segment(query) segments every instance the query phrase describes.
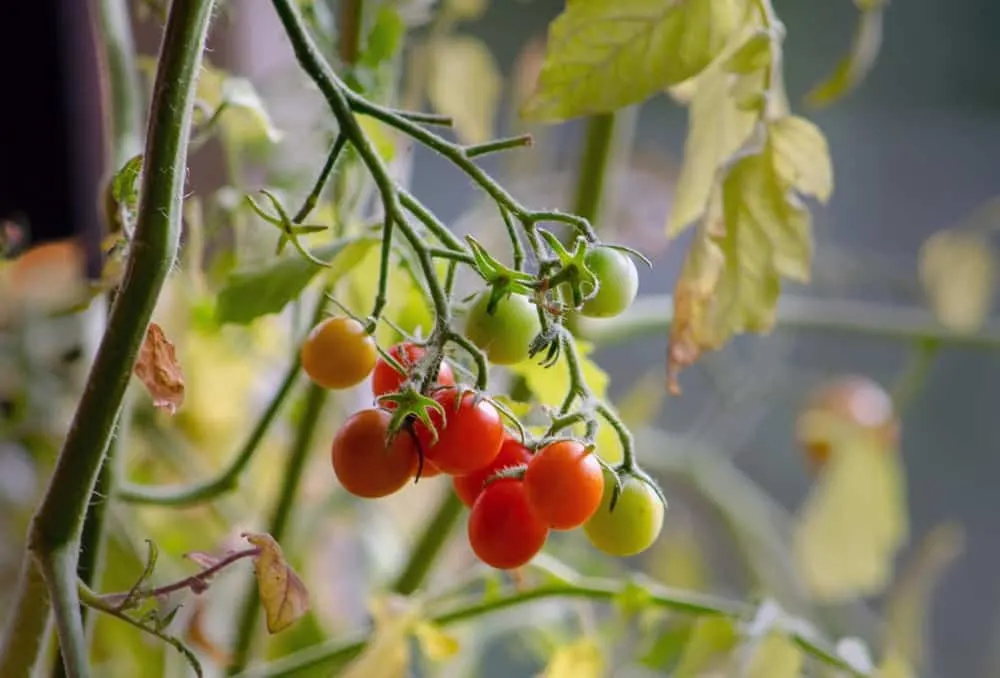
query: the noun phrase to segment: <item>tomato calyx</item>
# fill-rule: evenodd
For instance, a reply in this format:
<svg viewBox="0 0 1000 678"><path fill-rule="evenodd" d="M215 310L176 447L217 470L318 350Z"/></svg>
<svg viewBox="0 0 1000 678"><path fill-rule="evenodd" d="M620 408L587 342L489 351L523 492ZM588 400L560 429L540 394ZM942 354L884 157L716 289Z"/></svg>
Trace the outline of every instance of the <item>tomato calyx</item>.
<svg viewBox="0 0 1000 678"><path fill-rule="evenodd" d="M495 312L496 306L502 298L511 294L531 295L534 291L535 277L528 273L507 267L496 259L471 236L466 236L475 262L475 270L493 290L487 309L491 315Z"/></svg>
<svg viewBox="0 0 1000 678"><path fill-rule="evenodd" d="M574 241L573 252L569 251L558 238L547 230L539 229L540 234L555 254L559 263L559 270L543 282L546 289L554 289L565 283L569 290L572 308L579 309L589 299L596 295L599 289L600 283L596 275L587 265L585 260L590 247L586 239L581 236Z"/></svg>
<svg viewBox="0 0 1000 678"><path fill-rule="evenodd" d="M517 464L519 465L509 466L501 469L487 477L483 482L483 489L498 481L506 479L523 480L527 468L527 464Z"/></svg>
<svg viewBox="0 0 1000 678"><path fill-rule="evenodd" d="M609 505L609 511L613 512L617 504L627 478L633 478L642 484L648 486L665 508L668 503L665 494L656 481L644 471L635 466L629 467L625 464L621 464L615 467L610 467L598 457L598 459L606 469L609 469L614 480L614 485Z"/></svg>
<svg viewBox="0 0 1000 678"><path fill-rule="evenodd" d="M278 228L281 232L276 248L276 254L280 255L289 243L305 258L315 264L328 269L331 263L321 260L314 255L299 240L300 236L327 230L328 226L320 225L302 225L294 222L289 216L283 205L274 194L266 189L260 189L261 193L268 198L278 216L275 216L267 213L251 196L247 195L246 200L255 213L264 221Z"/></svg>

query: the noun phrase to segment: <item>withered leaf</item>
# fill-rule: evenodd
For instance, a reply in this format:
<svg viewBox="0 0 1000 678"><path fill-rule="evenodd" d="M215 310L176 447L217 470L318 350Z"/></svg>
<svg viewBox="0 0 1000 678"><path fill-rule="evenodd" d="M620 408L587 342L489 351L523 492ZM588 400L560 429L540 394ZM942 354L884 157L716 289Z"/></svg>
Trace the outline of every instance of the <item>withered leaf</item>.
<svg viewBox="0 0 1000 678"><path fill-rule="evenodd" d="M246 533L242 536L261 551L255 559L255 571L259 595L265 612L267 629L272 635L289 627L306 614L309 608L308 592L304 584L285 559L279 545L270 535L261 533Z"/></svg>
<svg viewBox="0 0 1000 678"><path fill-rule="evenodd" d="M165 335L161 327L154 322L149 327L134 369L135 375L145 386L153 401L154 407L165 409L174 414L184 401L185 387L183 374L176 356L175 346Z"/></svg>

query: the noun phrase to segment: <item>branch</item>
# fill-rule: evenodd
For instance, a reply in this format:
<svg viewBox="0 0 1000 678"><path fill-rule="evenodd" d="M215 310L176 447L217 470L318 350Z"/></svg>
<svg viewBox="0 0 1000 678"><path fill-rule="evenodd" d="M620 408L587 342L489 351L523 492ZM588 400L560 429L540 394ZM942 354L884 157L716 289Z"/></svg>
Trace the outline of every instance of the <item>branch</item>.
<svg viewBox="0 0 1000 678"><path fill-rule="evenodd" d="M213 4L212 0L173 0L168 17L154 89L139 212L125 275L83 394L45 494L31 524L28 547L44 577L55 612L56 627L69 678L87 677L90 673L83 633L76 573L80 536L84 518L133 367L161 289L173 263L179 246L181 204L188 137L193 108L195 80L199 68ZM14 617L10 633L17 635L20 618ZM5 651L25 654L22 647L7 645ZM21 609L20 597L14 609Z"/></svg>

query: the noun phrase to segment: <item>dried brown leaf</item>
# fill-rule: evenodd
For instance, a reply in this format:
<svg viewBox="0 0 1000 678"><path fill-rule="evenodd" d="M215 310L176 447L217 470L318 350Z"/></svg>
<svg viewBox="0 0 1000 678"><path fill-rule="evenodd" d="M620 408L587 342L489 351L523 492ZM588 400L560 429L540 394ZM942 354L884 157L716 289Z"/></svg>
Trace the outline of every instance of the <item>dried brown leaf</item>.
<svg viewBox="0 0 1000 678"><path fill-rule="evenodd" d="M304 584L285 559L279 545L270 535L261 533L245 533L243 538L261 550L255 561L255 572L261 602L265 611L268 632L274 634L286 629L306 614L309 608L309 599L308 592Z"/></svg>
<svg viewBox="0 0 1000 678"><path fill-rule="evenodd" d="M140 351L134 370L135 375L145 386L153 401L154 407L165 409L174 414L184 401L185 389L184 377L176 355L174 344L166 337L161 327L155 323L151 323Z"/></svg>

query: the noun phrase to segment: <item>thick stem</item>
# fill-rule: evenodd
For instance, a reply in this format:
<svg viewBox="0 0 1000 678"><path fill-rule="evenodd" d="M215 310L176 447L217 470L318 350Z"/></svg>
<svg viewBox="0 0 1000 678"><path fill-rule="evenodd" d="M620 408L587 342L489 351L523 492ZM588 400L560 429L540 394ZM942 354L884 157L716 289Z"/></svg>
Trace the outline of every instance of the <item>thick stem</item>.
<svg viewBox="0 0 1000 678"><path fill-rule="evenodd" d="M179 243L181 203L188 138L194 98L194 88L213 4L212 0L175 0L170 7L155 84L138 218L125 274L86 386L44 496L31 524L28 547L45 579L55 611L60 642L70 678L89 675L76 581L80 537L85 515L136 359L161 288L175 259ZM26 655L22 661L33 664L35 658L16 645L8 645L10 652ZM13 618L8 632L19 636L20 616ZM35 604L46 605L45 597L40 597ZM22 576L23 583L33 579L29 576ZM8 660L0 657L0 666Z"/></svg>
<svg viewBox="0 0 1000 678"><path fill-rule="evenodd" d="M593 116L587 119L584 147L580 161L580 169L577 180L573 205L573 212L587 219L597 230L600 226L610 160L614 145L616 122L616 114L612 112Z"/></svg>
<svg viewBox="0 0 1000 678"><path fill-rule="evenodd" d="M436 512L426 524L420 537L413 549L406 564L393 585L393 592L408 596L421 586L440 552L449 539L458 520L462 513L462 504L449 485Z"/></svg>
<svg viewBox="0 0 1000 678"><path fill-rule="evenodd" d="M282 540L290 518L307 458L312 445L318 422L329 392L314 384L310 384L306 394L304 411L284 470L281 490L268 527L268 532L278 543ZM258 625L260 606L258 588L254 585L248 589L241 610L230 675L242 671L250 658L252 644Z"/></svg>

